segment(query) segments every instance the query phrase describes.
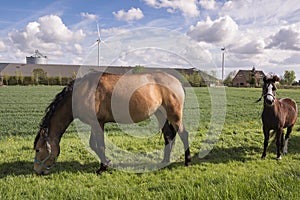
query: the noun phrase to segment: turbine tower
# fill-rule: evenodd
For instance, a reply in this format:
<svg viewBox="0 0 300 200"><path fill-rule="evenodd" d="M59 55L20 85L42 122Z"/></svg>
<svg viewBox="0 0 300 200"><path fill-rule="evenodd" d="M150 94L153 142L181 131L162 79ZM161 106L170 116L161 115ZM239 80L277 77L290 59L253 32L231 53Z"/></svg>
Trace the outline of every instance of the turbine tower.
<svg viewBox="0 0 300 200"><path fill-rule="evenodd" d="M225 47L223 47L221 48L222 54L222 80L224 80L224 65L225 59L224 61L225 53Z"/></svg>

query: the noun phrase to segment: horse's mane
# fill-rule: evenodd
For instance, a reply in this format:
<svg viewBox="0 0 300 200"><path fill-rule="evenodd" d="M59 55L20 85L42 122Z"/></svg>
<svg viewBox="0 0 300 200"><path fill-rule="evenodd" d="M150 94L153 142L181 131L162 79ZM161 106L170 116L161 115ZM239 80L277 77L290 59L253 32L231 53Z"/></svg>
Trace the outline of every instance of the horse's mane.
<svg viewBox="0 0 300 200"><path fill-rule="evenodd" d="M50 124L50 120L61 101L65 98L68 93L73 91L75 80L72 80L67 86L62 89L62 91L57 94L53 100L45 110L45 115L42 119L40 125L40 130L42 129L46 129L48 128ZM34 146L35 148L36 144L40 137L40 131L39 131L35 139L34 144Z"/></svg>

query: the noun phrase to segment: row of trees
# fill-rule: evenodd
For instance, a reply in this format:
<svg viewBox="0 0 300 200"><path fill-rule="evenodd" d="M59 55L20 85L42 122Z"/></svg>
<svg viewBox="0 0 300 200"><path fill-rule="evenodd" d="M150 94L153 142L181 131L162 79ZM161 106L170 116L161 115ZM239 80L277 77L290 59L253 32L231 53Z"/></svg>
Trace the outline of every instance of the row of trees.
<svg viewBox="0 0 300 200"><path fill-rule="evenodd" d="M64 77L61 75L54 77L48 77L46 72L42 69L38 68L33 70L30 77L28 76L24 76L22 72L18 70L17 69L14 76L10 76L8 73L4 73L3 77L2 84L7 85L56 85L65 85L73 79L77 77L75 72L72 77Z"/></svg>

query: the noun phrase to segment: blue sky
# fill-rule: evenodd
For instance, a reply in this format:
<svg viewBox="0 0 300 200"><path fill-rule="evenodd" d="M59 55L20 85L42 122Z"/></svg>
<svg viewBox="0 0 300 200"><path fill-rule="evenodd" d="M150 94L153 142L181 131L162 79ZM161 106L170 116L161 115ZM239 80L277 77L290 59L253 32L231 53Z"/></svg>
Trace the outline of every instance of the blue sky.
<svg viewBox="0 0 300 200"><path fill-rule="evenodd" d="M225 74L240 69L251 69L253 65L258 69L268 73L273 72L283 76L285 70L294 70L299 80L300 76L300 5L293 0L236 0L232 1L204 0L119 0L103 1L90 0L32 1L3 1L0 10L0 62L10 62L25 63L25 56L31 56L36 49L49 57L49 63L78 64L97 64L97 47L89 47L97 40L97 22L100 28L101 38L106 44L100 43L100 63L104 65L112 64L125 65L160 65L168 67L196 67L209 73L214 70L220 78L221 67L221 48L225 46Z"/></svg>

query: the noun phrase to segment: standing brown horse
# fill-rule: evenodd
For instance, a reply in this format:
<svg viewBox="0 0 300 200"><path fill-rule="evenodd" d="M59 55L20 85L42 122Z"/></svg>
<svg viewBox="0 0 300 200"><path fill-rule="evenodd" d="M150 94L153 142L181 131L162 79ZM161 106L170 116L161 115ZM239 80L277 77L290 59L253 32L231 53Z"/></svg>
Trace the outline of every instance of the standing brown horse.
<svg viewBox="0 0 300 200"><path fill-rule="evenodd" d="M270 130L274 130L276 134L277 155L277 159L280 160L281 158L281 149L286 155L288 147L288 142L293 127L297 120L298 110L296 102L292 99L288 98L276 98L276 89L275 82L279 81L279 77L275 75L270 76L265 76L263 79L264 83L263 86L262 95L264 98L264 107L261 118L262 116L264 139L264 149L262 154L262 158L265 158L270 135ZM287 132L285 136L285 142L284 139L284 135L283 128L287 128Z"/></svg>
<svg viewBox="0 0 300 200"><path fill-rule="evenodd" d="M185 129L182 122L184 100L185 94L182 85L175 77L163 72L125 75L118 75L98 72L88 74L82 78L72 82L68 85L59 93L48 107L40 125L40 129L34 141L34 148L36 151L34 165L34 169L37 174L47 174L54 165L60 152L60 140L63 134L73 119L78 118L83 122L91 126L90 146L96 153L101 161L100 167L96 172L100 174L107 169L110 161L105 155L104 132L104 126L106 122L127 123L136 123L145 120L154 114L157 118L161 129L164 135L165 143L163 162L170 162L170 154L175 138L177 131L184 145L185 153L185 165L188 165L191 161L188 138L188 133Z"/></svg>

